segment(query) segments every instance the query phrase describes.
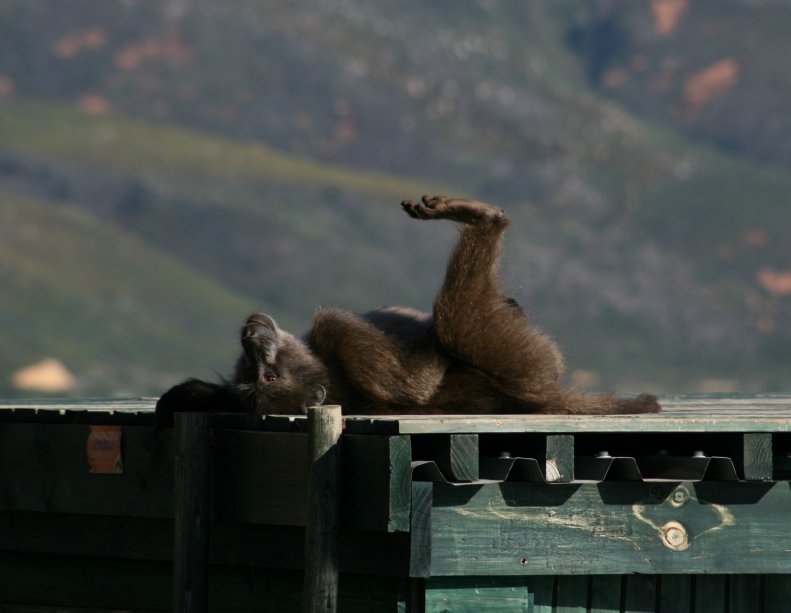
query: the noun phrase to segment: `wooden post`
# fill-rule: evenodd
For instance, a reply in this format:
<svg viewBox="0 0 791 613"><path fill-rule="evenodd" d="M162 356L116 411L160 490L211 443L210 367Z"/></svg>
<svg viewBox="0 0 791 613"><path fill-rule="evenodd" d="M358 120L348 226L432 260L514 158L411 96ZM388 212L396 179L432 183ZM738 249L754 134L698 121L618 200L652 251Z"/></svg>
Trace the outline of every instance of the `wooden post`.
<svg viewBox="0 0 791 613"><path fill-rule="evenodd" d="M340 448L339 441L342 429L341 408L337 406L309 407L308 415L309 503L305 542L305 568L303 598L303 613L333 613L337 610L338 587L338 537L340 494Z"/></svg>
<svg viewBox="0 0 791 613"><path fill-rule="evenodd" d="M208 609L208 548L209 514L209 436L210 414L195 412L175 413L175 467L173 608L175 613L206 613Z"/></svg>

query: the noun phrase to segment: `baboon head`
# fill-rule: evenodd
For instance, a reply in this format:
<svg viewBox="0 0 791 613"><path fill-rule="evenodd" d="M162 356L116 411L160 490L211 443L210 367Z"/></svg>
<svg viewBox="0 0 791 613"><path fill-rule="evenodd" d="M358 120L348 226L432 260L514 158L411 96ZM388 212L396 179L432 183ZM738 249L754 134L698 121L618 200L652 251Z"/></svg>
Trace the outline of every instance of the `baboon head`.
<svg viewBox="0 0 791 613"><path fill-rule="evenodd" d="M272 318L264 314L255 314L250 316L241 330L241 342L243 351L237 362L233 384L242 401L249 409L261 414L291 414L306 413L307 407L322 403L326 395L327 375L323 365L301 340L280 329Z"/></svg>

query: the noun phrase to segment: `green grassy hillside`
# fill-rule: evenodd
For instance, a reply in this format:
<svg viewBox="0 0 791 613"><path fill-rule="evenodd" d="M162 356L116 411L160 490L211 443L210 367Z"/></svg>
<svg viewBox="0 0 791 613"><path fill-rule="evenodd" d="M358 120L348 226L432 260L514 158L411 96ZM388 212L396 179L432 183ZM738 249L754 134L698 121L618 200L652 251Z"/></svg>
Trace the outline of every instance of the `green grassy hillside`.
<svg viewBox="0 0 791 613"><path fill-rule="evenodd" d="M506 208L513 220L503 261L509 289L565 347L573 380L595 387L628 389L786 389L791 343L791 245L785 235L791 222L782 94L790 84L780 51L787 44L776 24L787 9L731 0L721 12L692 3L673 3L673 15L651 3L566 1L499 4L469 0L443 4L300 3L196 0L177 9L152 3L107 4L98 0L32 3L15 0L0 4L0 210L35 229L19 236L3 226L3 286L10 289L0 330L0 366L5 371L53 353L77 372L86 391L156 392L171 374L226 370L238 320L249 310L267 310L289 329L305 329L316 306L331 304L358 310L394 303L429 308L456 231L444 225L419 224L402 216L397 201L433 192L480 197ZM177 327L177 303L193 315ZM757 17L744 27L747 5Z"/></svg>
<svg viewBox="0 0 791 613"><path fill-rule="evenodd" d="M213 376L212 371L226 372L234 359L236 328L253 306L251 301L208 277L198 273L112 224L100 222L89 214L68 204L29 199L0 191L0 277L3 281L3 298L0 304L0 372L7 373L50 356L59 360L77 376L77 393L95 392L135 394L152 393L189 373ZM9 381L2 380L0 390L9 394Z"/></svg>

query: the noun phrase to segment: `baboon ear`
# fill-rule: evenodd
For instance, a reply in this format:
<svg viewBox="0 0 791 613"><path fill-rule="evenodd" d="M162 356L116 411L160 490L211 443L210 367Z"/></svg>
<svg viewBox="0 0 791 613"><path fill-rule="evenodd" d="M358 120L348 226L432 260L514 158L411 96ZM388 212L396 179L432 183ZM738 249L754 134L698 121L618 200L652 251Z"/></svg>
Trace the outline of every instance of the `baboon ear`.
<svg viewBox="0 0 791 613"><path fill-rule="evenodd" d="M326 389L321 385L317 385L311 392L311 394L304 404L304 408L306 409L311 406L321 406L326 398Z"/></svg>

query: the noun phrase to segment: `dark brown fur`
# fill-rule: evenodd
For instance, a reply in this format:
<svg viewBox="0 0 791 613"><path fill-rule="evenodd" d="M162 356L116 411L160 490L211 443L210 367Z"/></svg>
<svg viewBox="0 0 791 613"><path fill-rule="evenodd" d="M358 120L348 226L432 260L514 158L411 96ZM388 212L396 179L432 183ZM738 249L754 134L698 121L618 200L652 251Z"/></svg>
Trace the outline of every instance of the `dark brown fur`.
<svg viewBox="0 0 791 613"><path fill-rule="evenodd" d="M564 370L562 354L554 341L531 325L520 307L504 294L496 273L502 236L509 222L503 210L470 200L424 197L421 202L405 201L401 205L411 217L424 220L445 219L462 223L462 234L449 262L445 278L431 315L400 307L382 309L359 315L332 309L319 310L309 331L301 340L279 329L271 317L260 314L250 316L241 332L243 350L231 381L222 385L190 380L171 389L158 401L157 412L160 416L180 410L220 410L256 413L297 413L323 401L340 404L346 413L371 414L427 413L534 413L611 414L655 412L661 409L654 396L644 394L633 398L620 398L607 394L580 394L561 387L560 380Z"/></svg>

